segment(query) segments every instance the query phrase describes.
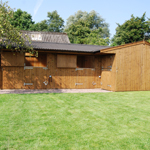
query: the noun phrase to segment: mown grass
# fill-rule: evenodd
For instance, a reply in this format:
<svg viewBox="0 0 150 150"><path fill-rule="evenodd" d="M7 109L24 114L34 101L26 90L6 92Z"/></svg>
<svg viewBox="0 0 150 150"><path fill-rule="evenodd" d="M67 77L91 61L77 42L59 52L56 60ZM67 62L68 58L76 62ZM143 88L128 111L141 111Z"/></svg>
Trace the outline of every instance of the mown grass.
<svg viewBox="0 0 150 150"><path fill-rule="evenodd" d="M105 93L71 94L8 94L0 95L0 149L3 150L7 149L14 150L14 149L21 150L25 149L27 150L40 149L44 150L50 149L71 150L106 149L127 149L145 149L150 150L150 92L118 92L116 93Z"/></svg>

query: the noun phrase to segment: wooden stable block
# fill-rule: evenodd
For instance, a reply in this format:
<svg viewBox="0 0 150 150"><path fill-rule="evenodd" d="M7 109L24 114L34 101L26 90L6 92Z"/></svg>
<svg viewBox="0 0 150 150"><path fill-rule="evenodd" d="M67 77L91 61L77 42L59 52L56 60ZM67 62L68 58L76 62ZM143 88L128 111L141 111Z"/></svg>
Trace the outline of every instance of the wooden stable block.
<svg viewBox="0 0 150 150"><path fill-rule="evenodd" d="M119 46L111 48L104 50L101 51L101 53L106 54L115 54L114 62L112 68L112 73L114 81L115 81L112 85L116 87L111 90L116 91L141 91L150 90L150 71L149 67L150 61L150 44L146 42L137 42L137 43L122 45L124 46ZM107 60L108 62L110 61L108 60Z"/></svg>
<svg viewBox="0 0 150 150"><path fill-rule="evenodd" d="M150 61L150 44L146 42L137 42L137 43L114 47L101 50L100 54L88 54L85 60L86 60L85 66L88 66L92 58L93 62L90 67L95 66L92 68L77 68L77 56L82 56L76 54L69 55L69 53L64 55L56 53L46 52L42 54L46 56L45 60L41 55L43 62L44 66L42 65L30 67L24 67L24 55L19 54L13 56L13 53L7 52L2 52L1 56L0 81L0 88L7 89L66 89L85 89L100 88L113 91L133 91L150 90L150 71L149 67Z"/></svg>

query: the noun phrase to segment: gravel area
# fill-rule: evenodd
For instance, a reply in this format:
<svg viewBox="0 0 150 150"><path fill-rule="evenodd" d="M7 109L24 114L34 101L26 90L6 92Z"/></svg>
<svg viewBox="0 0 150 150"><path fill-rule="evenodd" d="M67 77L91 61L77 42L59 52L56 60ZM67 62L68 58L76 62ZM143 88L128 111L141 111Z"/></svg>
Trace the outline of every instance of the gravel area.
<svg viewBox="0 0 150 150"><path fill-rule="evenodd" d="M112 92L110 91L99 89L48 89L38 90L34 90L18 89L9 89L7 90L0 90L0 94L23 94L38 93L99 93L108 92Z"/></svg>

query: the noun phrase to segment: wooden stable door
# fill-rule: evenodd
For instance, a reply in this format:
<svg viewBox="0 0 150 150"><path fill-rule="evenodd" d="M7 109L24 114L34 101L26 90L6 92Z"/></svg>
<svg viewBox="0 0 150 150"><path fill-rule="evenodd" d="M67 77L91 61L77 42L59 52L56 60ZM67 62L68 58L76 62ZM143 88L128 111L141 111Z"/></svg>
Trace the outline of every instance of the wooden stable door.
<svg viewBox="0 0 150 150"><path fill-rule="evenodd" d="M0 89L2 89L2 68L0 66Z"/></svg>
<svg viewBox="0 0 150 150"><path fill-rule="evenodd" d="M76 81L75 85L76 83L76 88L81 89L93 89L95 86L96 85L95 80L95 69L89 68L81 68L75 72L77 72Z"/></svg>
<svg viewBox="0 0 150 150"><path fill-rule="evenodd" d="M112 75L112 69L114 58L115 55L109 55L111 54L102 56L102 60L101 63L102 61L101 68L101 88L107 90L112 90L112 86L115 86L111 84L113 83L112 80L113 80Z"/></svg>
<svg viewBox="0 0 150 150"><path fill-rule="evenodd" d="M2 74L1 61L1 53L0 55L0 89L2 89Z"/></svg>
<svg viewBox="0 0 150 150"><path fill-rule="evenodd" d="M47 70L46 70L42 68L26 67L26 69L24 71L24 88L27 89L48 89L49 87L49 76L47 74Z"/></svg>
<svg viewBox="0 0 150 150"><path fill-rule="evenodd" d="M103 70L101 76L101 88L107 90L111 90L111 85L112 87L111 82L111 71L109 71Z"/></svg>

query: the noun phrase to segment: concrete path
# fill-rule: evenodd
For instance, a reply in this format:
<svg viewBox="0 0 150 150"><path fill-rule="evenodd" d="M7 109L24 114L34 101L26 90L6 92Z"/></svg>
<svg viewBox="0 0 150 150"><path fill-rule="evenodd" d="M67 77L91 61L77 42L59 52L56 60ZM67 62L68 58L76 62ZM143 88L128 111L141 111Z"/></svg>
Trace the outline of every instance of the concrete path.
<svg viewBox="0 0 150 150"><path fill-rule="evenodd" d="M38 93L97 93L108 92L112 92L110 91L99 89L47 89L43 90L45 89L41 90L33 90L17 89L13 89L15 90L9 89L11 90L0 90L0 94L23 94Z"/></svg>

